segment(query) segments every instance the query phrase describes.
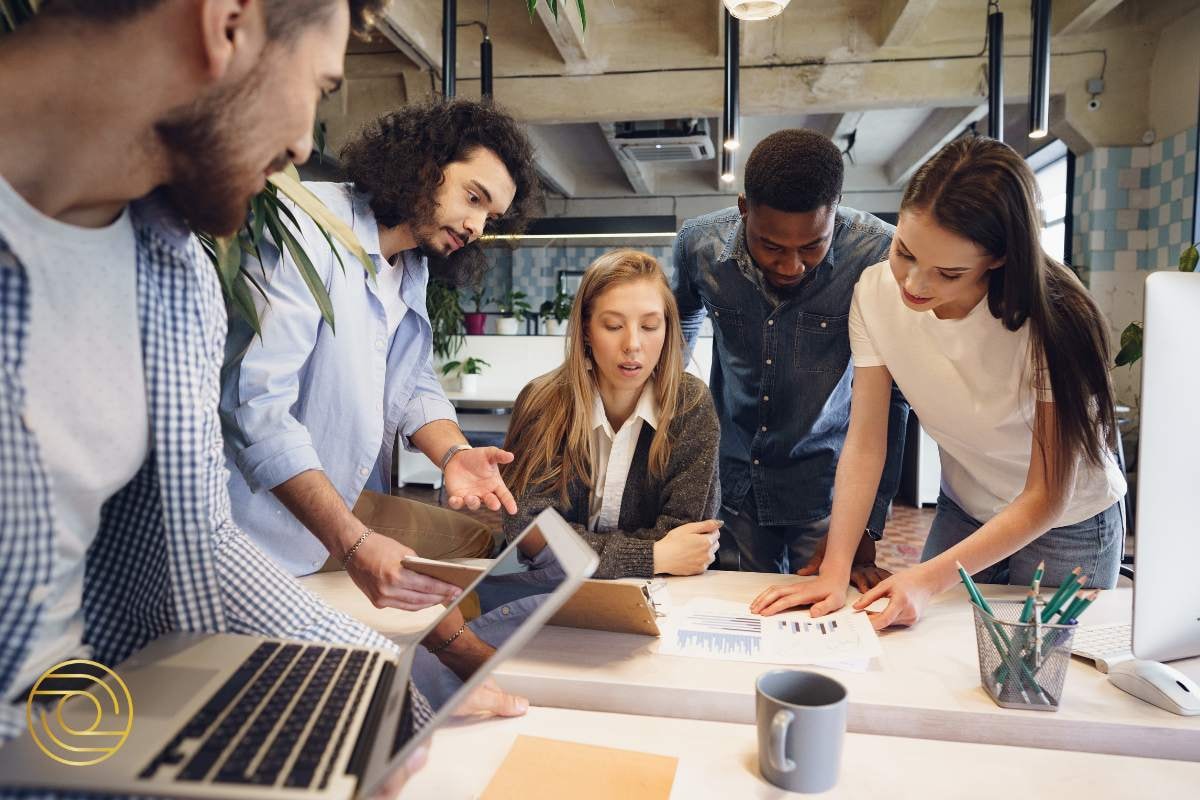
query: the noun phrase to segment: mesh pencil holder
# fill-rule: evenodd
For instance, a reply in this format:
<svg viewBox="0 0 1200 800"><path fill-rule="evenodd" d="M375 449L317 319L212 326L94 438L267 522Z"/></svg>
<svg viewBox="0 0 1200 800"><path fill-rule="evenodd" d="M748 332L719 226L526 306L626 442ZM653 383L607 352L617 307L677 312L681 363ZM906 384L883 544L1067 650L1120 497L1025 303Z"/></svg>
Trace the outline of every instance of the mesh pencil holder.
<svg viewBox="0 0 1200 800"><path fill-rule="evenodd" d="M995 602L990 604L995 612L994 616L973 605L981 684L1000 707L1052 711L1058 710L1069 663L1075 626L1041 623L1042 603L1036 606L1030 623L1019 622L1023 603Z"/></svg>

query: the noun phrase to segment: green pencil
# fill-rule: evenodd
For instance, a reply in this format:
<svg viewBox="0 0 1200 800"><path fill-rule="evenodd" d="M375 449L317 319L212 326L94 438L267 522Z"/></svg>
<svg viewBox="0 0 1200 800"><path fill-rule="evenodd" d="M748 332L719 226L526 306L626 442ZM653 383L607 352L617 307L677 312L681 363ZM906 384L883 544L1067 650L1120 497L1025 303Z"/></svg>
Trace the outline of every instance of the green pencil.
<svg viewBox="0 0 1200 800"><path fill-rule="evenodd" d="M982 596L976 585L961 563L956 561L956 566L963 584L965 585L972 599L978 606L989 614L994 617L994 613L988 603Z"/></svg>
<svg viewBox="0 0 1200 800"><path fill-rule="evenodd" d="M1070 620L1075 619L1075 614L1079 606L1082 604L1087 593L1085 590L1080 590L1075 595L1071 602L1065 606L1059 615L1060 622L1068 625Z"/></svg>
<svg viewBox="0 0 1200 800"><path fill-rule="evenodd" d="M1028 623L1032 616L1035 606L1035 600L1037 593L1036 589L1031 589L1028 593L1021 612L1020 619L1020 623ZM1035 585L1037 580L1035 577Z"/></svg>
<svg viewBox="0 0 1200 800"><path fill-rule="evenodd" d="M1035 596L1040 590L1040 584L1044 574L1045 563L1043 559L1039 564L1035 571L1031 584L1031 588Z"/></svg>
<svg viewBox="0 0 1200 800"><path fill-rule="evenodd" d="M1081 585L1080 576L1082 567L1076 567L1068 579L1058 590L1044 608L1041 617L1042 623L1048 623L1052 617L1066 600Z"/></svg>
<svg viewBox="0 0 1200 800"><path fill-rule="evenodd" d="M1073 611L1073 615L1067 621L1077 621L1079 616L1098 598L1099 590L1091 590L1090 594L1081 601L1078 602L1078 606Z"/></svg>

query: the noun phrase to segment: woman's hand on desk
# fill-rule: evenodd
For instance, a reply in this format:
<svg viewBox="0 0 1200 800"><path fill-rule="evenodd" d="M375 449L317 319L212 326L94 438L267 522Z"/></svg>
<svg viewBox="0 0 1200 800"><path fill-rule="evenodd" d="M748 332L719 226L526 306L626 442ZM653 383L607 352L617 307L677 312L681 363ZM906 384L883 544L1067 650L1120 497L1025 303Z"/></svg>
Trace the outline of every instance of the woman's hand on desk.
<svg viewBox="0 0 1200 800"><path fill-rule="evenodd" d="M750 612L768 616L804 605L810 605L810 613L813 618L837 611L845 605L847 597L848 579L842 575L820 575L813 580L801 583L771 586L759 594L750 604Z"/></svg>
<svg viewBox="0 0 1200 800"><path fill-rule="evenodd" d="M864 533L854 554L850 577L850 581L860 592L865 593L892 574L875 563L876 553L875 541L868 534ZM807 564L794 573L799 576L807 576L818 575L820 567L823 562L828 536L819 540L812 556Z"/></svg>
<svg viewBox="0 0 1200 800"><path fill-rule="evenodd" d="M719 546L719 531L723 524L720 520L711 519L677 526L653 544L654 573L658 574L683 575L695 575L703 573L712 562Z"/></svg>
<svg viewBox="0 0 1200 800"><path fill-rule="evenodd" d="M928 570L919 565L896 573L863 595L854 605L855 610L862 610L880 598L888 598L888 603L880 612L869 612L872 623L877 631L893 625L910 626L917 622L931 597L941 590Z"/></svg>

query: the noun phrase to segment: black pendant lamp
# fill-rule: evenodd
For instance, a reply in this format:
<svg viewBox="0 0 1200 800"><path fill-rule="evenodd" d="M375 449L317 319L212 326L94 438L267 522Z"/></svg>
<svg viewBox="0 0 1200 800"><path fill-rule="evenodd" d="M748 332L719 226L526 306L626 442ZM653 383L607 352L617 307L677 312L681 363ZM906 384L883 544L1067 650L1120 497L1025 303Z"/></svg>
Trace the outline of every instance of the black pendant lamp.
<svg viewBox="0 0 1200 800"><path fill-rule="evenodd" d="M1030 123L1029 138L1038 139L1047 136L1049 125L1050 60L1050 40L1051 0L1032 0L1031 6L1032 26L1032 60L1030 72L1030 106L1029 111Z"/></svg>
<svg viewBox="0 0 1200 800"><path fill-rule="evenodd" d="M724 14L724 37L725 51L724 74L724 98L721 157L721 182L727 185L733 183L736 177L734 166L734 153L740 147L739 100L739 21L726 10Z"/></svg>
<svg viewBox="0 0 1200 800"><path fill-rule="evenodd" d="M999 9L999 3L994 1L989 4L989 13L987 21L988 61L988 112L989 136L1001 142L1004 138L1004 100L1003 53L1004 18Z"/></svg>

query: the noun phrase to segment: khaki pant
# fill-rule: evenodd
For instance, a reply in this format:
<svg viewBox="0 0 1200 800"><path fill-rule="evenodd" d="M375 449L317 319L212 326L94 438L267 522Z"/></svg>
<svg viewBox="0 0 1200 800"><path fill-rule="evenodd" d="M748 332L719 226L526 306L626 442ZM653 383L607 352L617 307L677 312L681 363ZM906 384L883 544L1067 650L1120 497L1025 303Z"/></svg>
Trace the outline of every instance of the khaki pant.
<svg viewBox="0 0 1200 800"><path fill-rule="evenodd" d="M353 509L354 516L378 533L410 547L421 557L440 560L464 558L487 558L493 554L493 535L487 526L464 514L428 504L364 490ZM324 572L342 570L340 559L330 557L319 571Z"/></svg>

